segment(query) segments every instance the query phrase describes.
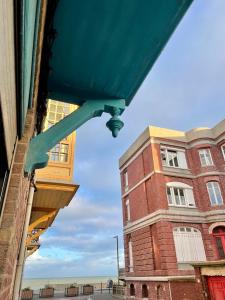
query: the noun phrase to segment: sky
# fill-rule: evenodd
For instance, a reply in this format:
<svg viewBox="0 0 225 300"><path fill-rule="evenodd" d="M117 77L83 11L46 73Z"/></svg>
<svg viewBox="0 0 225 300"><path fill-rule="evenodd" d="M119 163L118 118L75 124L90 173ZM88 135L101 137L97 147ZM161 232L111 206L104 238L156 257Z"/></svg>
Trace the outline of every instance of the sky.
<svg viewBox="0 0 225 300"><path fill-rule="evenodd" d="M76 195L67 208L61 210L53 225L40 237L41 247L26 262L24 273L25 278L31 278L87 276L111 276L116 275L116 241L113 237L119 235L120 265L123 266L123 242L121 196L118 163L120 157L147 126L151 125L180 130L189 130L196 127L212 127L225 118L225 0L195 0L169 41L129 106L121 117L125 125L116 139L112 138L111 134L104 124L110 119L108 115L93 119L77 130L77 139L75 155L75 164L74 181L81 186Z"/></svg>

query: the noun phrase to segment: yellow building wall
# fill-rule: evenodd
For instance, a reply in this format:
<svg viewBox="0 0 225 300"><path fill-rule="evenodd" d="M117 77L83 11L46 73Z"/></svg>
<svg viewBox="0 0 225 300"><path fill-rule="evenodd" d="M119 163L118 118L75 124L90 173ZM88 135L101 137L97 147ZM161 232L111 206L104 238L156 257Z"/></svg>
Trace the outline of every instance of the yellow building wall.
<svg viewBox="0 0 225 300"><path fill-rule="evenodd" d="M51 157L54 157L56 152L51 152L50 150L49 157L49 161L47 167L40 169L36 171L36 176L37 180L52 180L67 181L71 182L73 178L74 164L74 155L76 138L76 134L75 131L59 143L63 145L68 145L68 158L66 162L62 161L52 160ZM74 105L60 102L52 100L48 100L47 109L47 115L44 122L43 130L47 130L51 126L55 124L63 117L72 112L79 107ZM62 112L62 104L67 111ZM52 113L51 109L57 107L56 111ZM58 114L57 109L60 108L60 112Z"/></svg>

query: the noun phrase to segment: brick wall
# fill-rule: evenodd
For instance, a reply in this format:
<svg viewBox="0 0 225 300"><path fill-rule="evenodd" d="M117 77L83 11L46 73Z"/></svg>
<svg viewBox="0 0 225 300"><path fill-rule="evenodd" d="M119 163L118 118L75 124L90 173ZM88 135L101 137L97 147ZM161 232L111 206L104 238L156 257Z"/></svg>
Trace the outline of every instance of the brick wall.
<svg viewBox="0 0 225 300"><path fill-rule="evenodd" d="M225 162L221 150L221 142L217 145L203 144L186 149L186 155L188 170L182 171L167 168L166 173L163 168L160 155L160 144L153 144L146 147L134 160L130 160L125 169L128 173L129 183L129 189L122 201L124 222L124 225L130 225L126 221L126 200L129 199L131 215L131 223L160 210L168 210L175 209L168 206L166 191L166 183L171 182L180 182L192 186L196 205L196 209L188 208L184 208L189 212L193 211L202 213L206 212L215 211L215 219L217 210L225 210L225 204L221 205L212 206L210 201L206 184L209 181L218 181L220 185L222 196L225 202L225 175L220 173L225 171ZM185 276L194 275L194 269L183 270L178 268L175 248L173 236L173 227L189 226L196 228L201 232L207 260L211 261L219 259L214 238L209 232L210 223L206 220L202 223L191 221L173 220L171 216L171 219L164 219L153 221L153 224L134 230L130 233L124 236L125 244L125 256L126 276L132 278L132 277L165 276ZM201 288L197 282L185 280L187 281L174 281L170 283L172 296L174 300L189 299L204 299ZM198 150L202 148L210 148L212 158L214 165L206 167L201 166ZM129 272L129 263L128 242L130 238L132 242L134 267L134 272ZM149 291L151 290L149 299L157 299L155 292L157 283L148 282ZM136 295L136 299L141 299L141 293L142 281L135 281ZM125 193L122 171L121 175L122 193ZM163 282L163 289L168 290L168 283ZM147 179L142 180L153 171L155 172ZM162 144L169 144L168 141L162 140ZM186 143L181 143L180 147L184 148ZM135 185L139 185L136 188L132 189ZM129 295L129 287L126 294ZM174 210L179 211L178 207ZM129 279L128 284L132 282Z"/></svg>
<svg viewBox="0 0 225 300"><path fill-rule="evenodd" d="M12 299L13 288L17 262L23 230L30 184L30 180L24 176L24 165L29 142L34 130L34 114L33 110L30 110L27 115L24 136L18 141L14 161L12 167L8 190L5 201L5 205L2 216L0 227L0 300L7 300Z"/></svg>

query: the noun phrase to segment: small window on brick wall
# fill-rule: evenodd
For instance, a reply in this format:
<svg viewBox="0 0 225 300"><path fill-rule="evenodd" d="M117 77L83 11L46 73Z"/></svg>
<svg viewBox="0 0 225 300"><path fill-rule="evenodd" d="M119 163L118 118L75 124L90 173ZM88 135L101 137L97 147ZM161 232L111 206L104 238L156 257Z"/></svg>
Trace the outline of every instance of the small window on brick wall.
<svg viewBox="0 0 225 300"><path fill-rule="evenodd" d="M225 159L225 145L224 143L221 147L221 150L223 155L224 161Z"/></svg>
<svg viewBox="0 0 225 300"><path fill-rule="evenodd" d="M218 205L222 205L223 203L223 201L221 192L220 188L219 183L215 181L212 181L207 183L207 188L210 200L212 206Z"/></svg>
<svg viewBox="0 0 225 300"><path fill-rule="evenodd" d="M129 187L128 177L128 173L126 170L124 173L124 182L125 192L128 191Z"/></svg>
<svg viewBox="0 0 225 300"><path fill-rule="evenodd" d="M126 220L129 221L130 221L130 203L128 198L126 201Z"/></svg>
<svg viewBox="0 0 225 300"><path fill-rule="evenodd" d="M170 206L189 207L195 207L195 202L194 198L193 191L192 187L180 182L169 182L171 183L167 183L167 193L168 205Z"/></svg>
<svg viewBox="0 0 225 300"><path fill-rule="evenodd" d="M211 155L210 149L200 149L199 151L199 155L201 164L201 166L205 167L203 166L209 166L213 165L213 163Z"/></svg>

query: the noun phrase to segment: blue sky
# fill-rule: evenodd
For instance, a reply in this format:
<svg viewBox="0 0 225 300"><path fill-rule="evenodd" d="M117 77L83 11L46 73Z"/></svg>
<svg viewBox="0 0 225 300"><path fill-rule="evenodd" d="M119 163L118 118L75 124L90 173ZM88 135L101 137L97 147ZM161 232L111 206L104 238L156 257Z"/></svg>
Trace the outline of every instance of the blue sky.
<svg viewBox="0 0 225 300"><path fill-rule="evenodd" d="M51 277L112 275L116 274L116 246L114 236L119 234L120 242L121 265L123 264L122 221L120 183L118 164L118 159L138 136L148 125L152 125L182 130L188 130L195 127L212 127L224 118L225 104L225 0L195 0L134 98L130 106L124 113L122 117L125 124L118 137L114 140L105 125L109 118L108 114L90 121L77 130L77 141L75 157L75 169L74 180L80 187L70 206L61 211L50 229L41 238L41 248L32 256L28 260L25 267L25 277Z"/></svg>

